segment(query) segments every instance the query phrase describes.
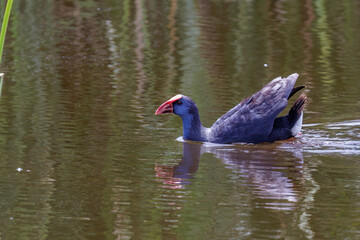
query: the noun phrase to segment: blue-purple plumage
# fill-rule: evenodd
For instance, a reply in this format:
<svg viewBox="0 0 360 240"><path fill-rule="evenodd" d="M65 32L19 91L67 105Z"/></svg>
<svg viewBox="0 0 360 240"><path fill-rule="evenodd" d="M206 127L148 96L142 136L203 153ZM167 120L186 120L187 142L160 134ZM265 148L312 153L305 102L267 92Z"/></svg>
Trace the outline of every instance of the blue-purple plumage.
<svg viewBox="0 0 360 240"><path fill-rule="evenodd" d="M224 142L225 138L227 142L266 142L269 135L272 130L275 119L286 106L287 104L287 100L293 88L298 77L298 74L293 74L285 78L279 77L273 80L266 85L259 91L247 99L244 100L216 121L211 128L211 132L210 139L214 142Z"/></svg>
<svg viewBox="0 0 360 240"><path fill-rule="evenodd" d="M299 75L295 73L285 78L277 77L266 85L259 91L243 101L219 118L209 129L202 126L196 105L188 96L180 95L183 97L176 97L176 101L169 101L160 106L156 113L158 115L166 112L161 110L166 106L167 112L171 106L173 112L181 117L183 121L183 134L185 139L199 141L205 141L217 143L228 143L239 142L256 143L280 140L288 139L298 133L301 129L302 117L302 111L306 100L305 96L299 98L287 116L277 118L278 114L286 107L288 99L304 86L294 88L295 83ZM301 116L301 122L298 121Z"/></svg>

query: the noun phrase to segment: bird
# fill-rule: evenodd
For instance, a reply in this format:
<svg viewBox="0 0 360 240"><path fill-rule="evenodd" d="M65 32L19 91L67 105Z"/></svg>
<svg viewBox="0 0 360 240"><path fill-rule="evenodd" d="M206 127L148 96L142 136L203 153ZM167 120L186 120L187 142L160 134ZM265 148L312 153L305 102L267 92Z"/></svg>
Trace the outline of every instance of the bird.
<svg viewBox="0 0 360 240"><path fill-rule="evenodd" d="M183 139L193 141L216 143L220 144L241 143L252 143L256 144L266 142L272 142L289 139L298 135L301 131L303 119L303 111L307 98L305 94L301 94L290 109L287 115L277 117L286 107L289 99L296 93L305 87L304 85L296 87L294 86L299 76L296 72L284 78L277 77L264 86L261 90L246 98L214 122L212 126L208 128L203 126L201 122L198 108L195 102L189 97L179 93L159 106L155 112L155 115L170 114L176 114L182 119L183 127Z"/></svg>

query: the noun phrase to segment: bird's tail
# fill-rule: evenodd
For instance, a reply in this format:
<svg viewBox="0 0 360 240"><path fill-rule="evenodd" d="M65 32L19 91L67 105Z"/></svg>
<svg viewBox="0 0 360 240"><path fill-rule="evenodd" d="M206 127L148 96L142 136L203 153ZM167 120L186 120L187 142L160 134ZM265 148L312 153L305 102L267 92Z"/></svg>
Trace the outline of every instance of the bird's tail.
<svg viewBox="0 0 360 240"><path fill-rule="evenodd" d="M293 120L296 120L297 116L300 116L303 109L307 100L307 98L305 94L301 94L299 98L296 101L292 107L289 112L289 116L292 118L296 118Z"/></svg>
<svg viewBox="0 0 360 240"><path fill-rule="evenodd" d="M307 98L305 94L301 94L292 107L289 112L288 117L291 128L291 132L292 136L296 136L301 130L303 117L303 111Z"/></svg>
<svg viewBox="0 0 360 240"><path fill-rule="evenodd" d="M288 95L288 99L289 99L296 93L307 86L303 85L298 87L293 88L289 96Z"/></svg>

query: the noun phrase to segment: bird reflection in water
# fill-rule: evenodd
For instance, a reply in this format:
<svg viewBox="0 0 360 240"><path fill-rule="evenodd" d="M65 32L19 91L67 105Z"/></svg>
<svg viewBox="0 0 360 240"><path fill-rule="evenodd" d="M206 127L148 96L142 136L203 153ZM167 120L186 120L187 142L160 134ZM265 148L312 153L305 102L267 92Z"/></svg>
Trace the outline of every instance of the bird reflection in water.
<svg viewBox="0 0 360 240"><path fill-rule="evenodd" d="M244 185L256 198L272 200L276 201L276 204L269 201L265 202L267 208L278 208L274 205L279 205L283 208L291 207L292 203L297 202L299 197L304 179L303 174L303 160L301 142L292 141L271 144L251 145L230 145L202 144L190 142L183 142L183 156L180 162L175 166L156 165L155 169L158 180L163 182L163 187L176 189L180 188L184 188L193 181L198 170L200 158L203 153L210 153L223 162L225 168L229 168L239 177L238 184Z"/></svg>
<svg viewBox="0 0 360 240"><path fill-rule="evenodd" d="M164 187L175 188L181 188L186 185L190 183L190 178L191 180L196 172L197 172L201 155L201 150L203 146L198 143L191 143L183 142L183 156L181 160L178 165L174 166L169 166L156 164L155 166L156 176L164 182Z"/></svg>

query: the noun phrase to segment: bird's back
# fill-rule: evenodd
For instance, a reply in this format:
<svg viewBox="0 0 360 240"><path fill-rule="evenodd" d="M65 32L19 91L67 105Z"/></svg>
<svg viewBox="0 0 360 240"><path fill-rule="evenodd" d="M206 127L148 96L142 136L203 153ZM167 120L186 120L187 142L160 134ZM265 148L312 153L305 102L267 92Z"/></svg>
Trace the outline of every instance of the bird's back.
<svg viewBox="0 0 360 240"><path fill-rule="evenodd" d="M219 118L211 127L209 137L211 142L223 143L240 142L252 142L254 143L267 141L267 139L272 130L275 119L282 110L286 107L288 98L299 75L295 73L285 78L276 78L263 87L260 91L245 99L236 106Z"/></svg>

